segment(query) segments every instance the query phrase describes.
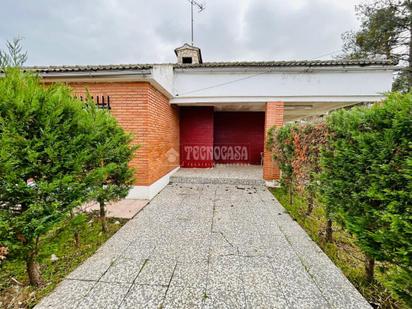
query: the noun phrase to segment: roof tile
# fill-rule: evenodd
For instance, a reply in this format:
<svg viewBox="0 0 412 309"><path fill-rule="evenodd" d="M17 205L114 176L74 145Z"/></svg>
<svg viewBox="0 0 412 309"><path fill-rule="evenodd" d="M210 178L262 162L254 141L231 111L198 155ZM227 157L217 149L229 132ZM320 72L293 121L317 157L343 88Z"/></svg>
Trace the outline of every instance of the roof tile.
<svg viewBox="0 0 412 309"><path fill-rule="evenodd" d="M397 64L397 62L386 60L300 60L298 61L261 61L239 62L208 62L197 64L172 64L174 68L183 68L187 69L194 68L225 68L248 67L322 67L345 66L370 66L374 65L383 66L393 66ZM117 64L115 65L74 65L52 66L38 66L24 67L23 69L27 71L32 71L40 73L67 72L113 71L132 70L148 70L152 68L154 64Z"/></svg>

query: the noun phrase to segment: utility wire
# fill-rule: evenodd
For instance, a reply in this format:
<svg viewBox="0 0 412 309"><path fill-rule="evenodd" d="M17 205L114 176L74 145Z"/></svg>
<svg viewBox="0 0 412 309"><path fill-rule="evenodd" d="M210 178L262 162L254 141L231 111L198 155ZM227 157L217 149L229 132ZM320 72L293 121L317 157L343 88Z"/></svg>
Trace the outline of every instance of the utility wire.
<svg viewBox="0 0 412 309"><path fill-rule="evenodd" d="M314 58L309 59L311 60L316 60L323 57L335 54L335 53L343 51L340 49L336 50L335 50L331 52L324 54Z"/></svg>
<svg viewBox="0 0 412 309"><path fill-rule="evenodd" d="M206 87L193 90L185 92L181 94L176 94L176 96L189 94L202 91L220 87L230 84L232 84L241 81L256 77L257 76L268 73L270 73L273 71L268 72L264 71L266 72L262 72L251 75L233 80L227 82L221 83Z"/></svg>

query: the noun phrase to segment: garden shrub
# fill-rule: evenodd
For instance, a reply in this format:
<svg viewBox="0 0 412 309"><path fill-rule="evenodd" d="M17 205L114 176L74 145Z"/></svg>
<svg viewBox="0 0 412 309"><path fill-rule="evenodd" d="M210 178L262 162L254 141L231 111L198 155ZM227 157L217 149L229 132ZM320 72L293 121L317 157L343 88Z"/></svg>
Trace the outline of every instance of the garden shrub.
<svg viewBox="0 0 412 309"><path fill-rule="evenodd" d="M343 226L356 237L357 243L367 256L366 267L368 279L372 279L374 260L389 262L397 266L396 272L392 272L392 280L387 281L388 286L410 304L412 300L412 241L412 114L412 94L392 94L384 102L370 107L355 108L348 111L343 110L332 113L327 122L330 131L329 146L321 153L321 185L323 197Z"/></svg>
<svg viewBox="0 0 412 309"><path fill-rule="evenodd" d="M107 110L92 109L91 112L95 129L92 134L91 139L93 149L92 153L93 163L94 164L92 177L94 177L92 198L99 203L100 211L100 218L103 232L107 232L106 213L106 205L108 202L118 200L125 197L134 181L134 171L129 167L129 163L132 159L137 146L131 146L132 138L130 134L126 134Z"/></svg>
<svg viewBox="0 0 412 309"><path fill-rule="evenodd" d="M1 244L9 249L9 258L22 257L26 262L30 283L37 286L41 284L40 270L37 261L37 255L41 238L67 216L73 208L96 196L100 190L115 186L120 187L122 197L131 181L131 171L126 167L133 150L129 145L130 139L107 112L97 109L95 105L82 102L73 98L71 91L67 86L55 84L46 87L41 84L38 77L10 68L5 70L5 77L0 79L0 234ZM98 130L103 130L107 136L103 137ZM109 152L104 153L101 149Z"/></svg>
<svg viewBox="0 0 412 309"><path fill-rule="evenodd" d="M293 185L298 192L307 194L308 214L311 210L311 204L316 193L327 217L326 239L332 241L332 219L353 235L359 247L365 254L365 267L367 280L373 280L375 260L383 262L380 266L384 274L383 283L396 295L408 304L412 306L412 124L412 94L394 94L388 96L386 100L371 107L361 107L333 112L324 123L288 124L281 128L271 128L268 137L268 146L273 152L282 172L281 182L290 192Z"/></svg>
<svg viewBox="0 0 412 309"><path fill-rule="evenodd" d="M293 200L293 191L296 190L301 194L305 195L308 205L306 214L310 215L314 206L317 189L317 176L320 171L320 154L321 148L327 146L328 129L324 122L314 123L287 124L279 128L274 127L269 130L267 147L272 151L274 159L279 165L281 172L281 185L287 189L289 193L289 203L292 204ZM329 210L328 204L324 203L327 225L325 231L326 241L332 241L332 217Z"/></svg>
<svg viewBox="0 0 412 309"><path fill-rule="evenodd" d="M282 186L288 188L290 200L291 205L292 204L293 182L293 176L294 176L292 163L294 154L293 132L295 125L291 124L287 124L283 126L278 128L274 127L269 130L268 135L267 144L267 148L272 151L274 160L276 160L279 167L281 171L281 182Z"/></svg>
<svg viewBox="0 0 412 309"><path fill-rule="evenodd" d="M297 190L306 196L308 204L308 209L306 214L309 216L313 209L317 185L316 176L320 171L319 157L321 149L327 144L327 126L322 122L313 124L309 123L300 124L296 126L293 131L294 155L292 161L292 166L294 182Z"/></svg>

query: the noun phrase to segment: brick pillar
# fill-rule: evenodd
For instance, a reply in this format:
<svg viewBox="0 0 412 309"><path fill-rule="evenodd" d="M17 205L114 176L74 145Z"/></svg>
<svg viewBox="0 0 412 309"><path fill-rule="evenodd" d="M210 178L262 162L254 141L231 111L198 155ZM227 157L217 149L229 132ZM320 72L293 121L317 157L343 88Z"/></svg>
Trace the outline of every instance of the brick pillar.
<svg viewBox="0 0 412 309"><path fill-rule="evenodd" d="M266 102L265 123L265 146L264 153L263 176L265 180L280 180L280 172L279 168L272 158L272 153L266 149L266 145L267 135L268 130L274 126L279 127L283 125L284 107L284 102Z"/></svg>

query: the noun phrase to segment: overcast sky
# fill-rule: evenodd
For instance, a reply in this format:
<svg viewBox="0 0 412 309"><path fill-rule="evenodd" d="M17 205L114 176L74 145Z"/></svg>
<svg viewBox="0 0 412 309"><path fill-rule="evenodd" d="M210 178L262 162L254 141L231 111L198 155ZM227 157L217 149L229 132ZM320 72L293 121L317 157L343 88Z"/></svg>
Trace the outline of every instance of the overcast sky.
<svg viewBox="0 0 412 309"><path fill-rule="evenodd" d="M190 5L189 0L1 0L0 13L0 48L4 47L6 40L19 36L24 38L23 44L29 55L28 65L147 63L176 62L173 49L190 40ZM199 14L195 12L195 45L201 47L204 61L273 60L309 59L317 58L322 59L331 58L341 47L341 33L359 27L353 6L361 0L203 0L206 5L206 10Z"/></svg>

